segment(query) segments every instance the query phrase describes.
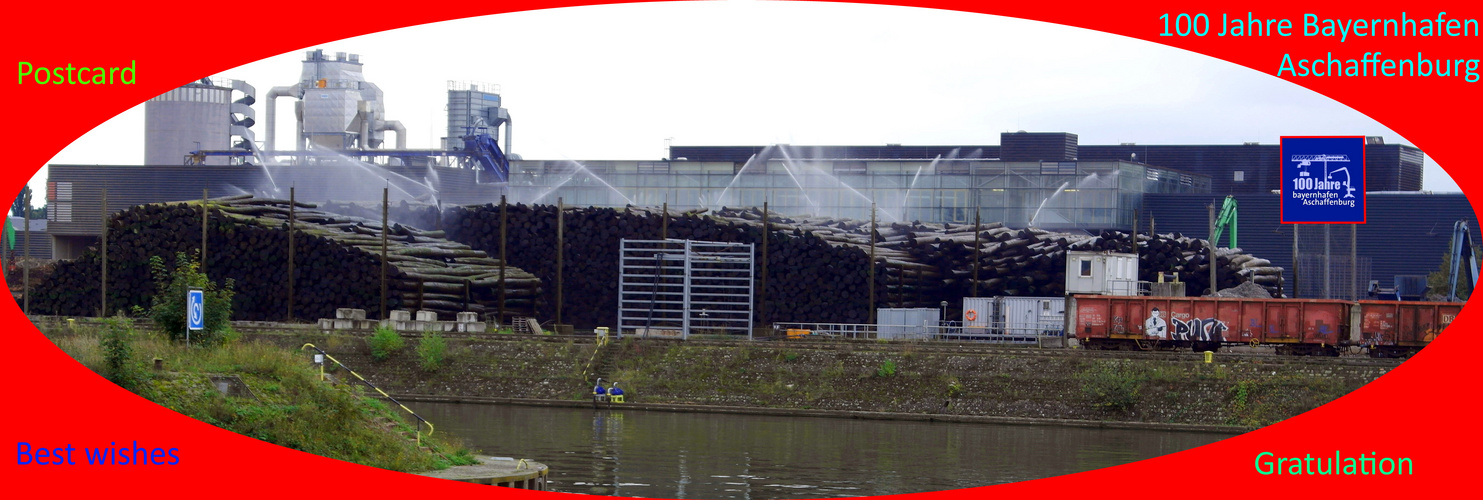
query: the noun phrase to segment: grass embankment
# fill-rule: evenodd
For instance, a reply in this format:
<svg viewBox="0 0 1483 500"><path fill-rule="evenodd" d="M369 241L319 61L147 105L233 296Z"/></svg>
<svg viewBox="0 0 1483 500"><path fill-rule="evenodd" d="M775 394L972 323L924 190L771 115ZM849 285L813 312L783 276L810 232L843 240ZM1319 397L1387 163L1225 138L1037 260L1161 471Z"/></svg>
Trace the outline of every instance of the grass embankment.
<svg viewBox="0 0 1483 500"><path fill-rule="evenodd" d="M297 450L336 459L397 471L422 471L475 463L469 450L438 436L422 438L423 449L417 446L415 429L400 410L367 395L364 386L325 383L307 361L307 354L264 343L235 340L229 335L215 346L189 348L158 335L134 330L126 321L110 320L107 325L46 330L48 337L66 353L99 374L145 398L173 410L224 429ZM241 395L225 396L214 385L211 377L236 376L249 391ZM154 358L164 359L164 371L149 368Z"/></svg>

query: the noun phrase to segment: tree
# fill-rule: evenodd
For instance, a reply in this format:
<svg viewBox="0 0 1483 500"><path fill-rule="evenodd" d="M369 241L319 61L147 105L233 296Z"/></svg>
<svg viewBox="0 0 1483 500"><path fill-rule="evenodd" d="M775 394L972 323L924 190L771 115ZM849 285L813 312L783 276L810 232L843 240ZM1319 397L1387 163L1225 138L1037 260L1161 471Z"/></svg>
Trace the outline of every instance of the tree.
<svg viewBox="0 0 1483 500"><path fill-rule="evenodd" d="M191 340L209 343L215 340L224 332L229 329L234 295L234 281L229 278L221 288L200 270L199 263L182 252L176 254L176 266L172 269L167 268L161 256L151 256L150 265L158 290L152 299L150 316L158 327L169 335L172 340L184 339L186 335L187 291L191 289L201 289L204 293L204 331L191 334Z"/></svg>
<svg viewBox="0 0 1483 500"><path fill-rule="evenodd" d="M24 185L23 188L18 195L12 205L10 212L11 216L24 217L28 212L27 208L28 197L32 192L32 191L29 185Z"/></svg>
<svg viewBox="0 0 1483 500"><path fill-rule="evenodd" d="M1439 269L1429 274L1427 278L1428 294L1441 296L1445 297L1451 290L1452 277L1451 251L1443 254ZM1457 280L1457 295L1459 299L1466 301L1470 295L1473 286L1468 283L1468 263L1464 262L1458 269L1461 278ZM1474 254L1477 255L1480 249L1474 248Z"/></svg>

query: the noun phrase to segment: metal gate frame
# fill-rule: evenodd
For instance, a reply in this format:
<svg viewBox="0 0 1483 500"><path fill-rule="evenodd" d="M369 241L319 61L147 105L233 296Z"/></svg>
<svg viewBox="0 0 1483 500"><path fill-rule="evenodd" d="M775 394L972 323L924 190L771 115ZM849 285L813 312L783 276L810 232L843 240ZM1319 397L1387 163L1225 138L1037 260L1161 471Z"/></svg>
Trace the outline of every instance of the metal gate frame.
<svg viewBox="0 0 1483 500"><path fill-rule="evenodd" d="M620 244L620 270L618 288L618 335L654 336L655 331L676 332L686 340L695 330L743 333L751 340L754 315L755 245L748 243L728 243L673 239L665 240L637 240L621 239Z"/></svg>

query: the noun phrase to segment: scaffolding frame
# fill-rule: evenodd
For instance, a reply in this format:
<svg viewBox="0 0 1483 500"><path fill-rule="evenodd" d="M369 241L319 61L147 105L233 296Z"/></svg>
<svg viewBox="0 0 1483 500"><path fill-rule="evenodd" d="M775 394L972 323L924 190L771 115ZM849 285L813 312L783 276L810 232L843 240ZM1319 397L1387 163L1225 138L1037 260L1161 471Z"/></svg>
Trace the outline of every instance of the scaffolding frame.
<svg viewBox="0 0 1483 500"><path fill-rule="evenodd" d="M744 334L751 340L754 310L755 245L748 243L729 243L674 239L658 240L638 240L622 239L620 243L618 297L618 334L645 337L689 338L692 333Z"/></svg>

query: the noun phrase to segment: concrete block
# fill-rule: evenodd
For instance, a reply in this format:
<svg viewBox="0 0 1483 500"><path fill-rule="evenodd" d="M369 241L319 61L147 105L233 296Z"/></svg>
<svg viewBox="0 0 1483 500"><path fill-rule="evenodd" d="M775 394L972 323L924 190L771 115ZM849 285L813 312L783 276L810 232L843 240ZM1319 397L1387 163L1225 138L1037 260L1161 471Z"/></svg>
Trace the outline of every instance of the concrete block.
<svg viewBox="0 0 1483 500"><path fill-rule="evenodd" d="M336 319L347 319L362 320L366 319L366 313L364 309L344 308L336 309Z"/></svg>
<svg viewBox="0 0 1483 500"><path fill-rule="evenodd" d="M456 321L459 323L470 323L478 321L478 317L477 313L471 312L457 312L456 315Z"/></svg>
<svg viewBox="0 0 1483 500"><path fill-rule="evenodd" d="M410 311L404 310L394 310L390 312L390 317L389 319L395 322L397 321L401 321L403 322L412 320L412 315Z"/></svg>
<svg viewBox="0 0 1483 500"><path fill-rule="evenodd" d="M456 322L457 331L463 333L482 333L487 331L487 323L483 322Z"/></svg>
<svg viewBox="0 0 1483 500"><path fill-rule="evenodd" d="M435 311L427 310L417 310L416 313L416 320L424 322L432 322L437 321L437 314Z"/></svg>
<svg viewBox="0 0 1483 500"><path fill-rule="evenodd" d="M318 320L318 327L322 330L329 330L334 328L334 319L323 318Z"/></svg>

